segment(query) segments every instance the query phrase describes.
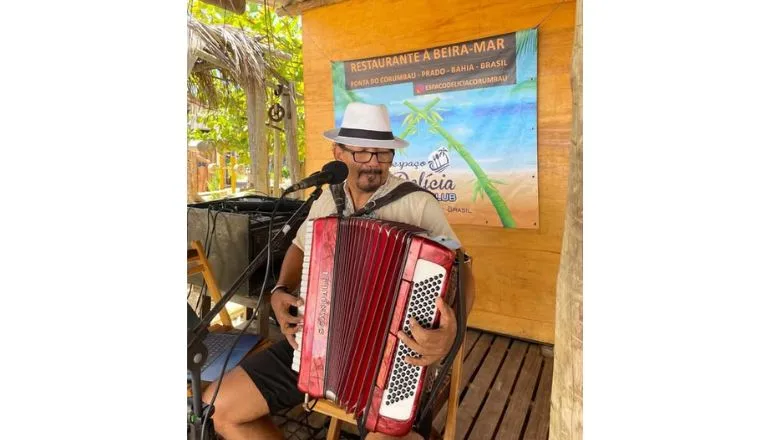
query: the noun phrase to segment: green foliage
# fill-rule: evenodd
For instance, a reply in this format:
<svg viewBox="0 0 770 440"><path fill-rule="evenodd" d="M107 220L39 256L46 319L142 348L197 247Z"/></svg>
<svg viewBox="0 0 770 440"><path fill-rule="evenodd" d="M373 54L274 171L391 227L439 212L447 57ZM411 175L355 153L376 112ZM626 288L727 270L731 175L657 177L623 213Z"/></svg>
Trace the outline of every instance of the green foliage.
<svg viewBox="0 0 770 440"><path fill-rule="evenodd" d="M345 80L344 62L334 62L332 65L332 72L333 92L335 109L340 110L344 110L350 102L364 102L355 91L346 89Z"/></svg>
<svg viewBox="0 0 770 440"><path fill-rule="evenodd" d="M220 189L220 175L218 167L211 167L213 168L210 172L208 177L207 184L208 191L211 192L216 191Z"/></svg>
<svg viewBox="0 0 770 440"><path fill-rule="evenodd" d="M535 79L531 79L520 82L514 85L511 89L511 94L512 98L520 101L524 101L535 102L537 94L537 82Z"/></svg>
<svg viewBox="0 0 770 440"><path fill-rule="evenodd" d="M535 53L537 46L537 29L529 29L516 32L516 54L517 58L520 56L531 55Z"/></svg>
<svg viewBox="0 0 770 440"><path fill-rule="evenodd" d="M245 14L239 15L215 6L204 3L199 0L191 0L190 13L193 18L207 25L229 25L240 29L259 38L261 43L273 50L282 52L291 56L288 61L275 56L268 50L265 56L267 61L283 78L295 84L295 90L297 94L297 142L300 162L305 158L304 93L301 29L301 23L299 17L278 17L271 8L264 8L262 4L247 2ZM188 128L188 138L213 141L218 151L234 151L238 153L238 163L249 164L248 137L245 94L243 89L234 81L221 72L214 70L211 82L221 100L216 107L209 108L198 116L197 122L206 126L211 131L205 132ZM198 92L204 86L191 80L188 84L189 93L194 101L206 104ZM267 94L267 108L281 99L268 89ZM285 134L281 133L281 142L285 145ZM272 155L272 143L268 147Z"/></svg>

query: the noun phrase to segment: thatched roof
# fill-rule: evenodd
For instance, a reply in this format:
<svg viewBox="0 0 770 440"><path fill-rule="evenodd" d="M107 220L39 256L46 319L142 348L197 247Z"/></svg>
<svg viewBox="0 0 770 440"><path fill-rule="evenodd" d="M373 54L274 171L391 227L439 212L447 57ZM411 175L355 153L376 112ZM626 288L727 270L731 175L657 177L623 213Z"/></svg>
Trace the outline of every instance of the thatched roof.
<svg viewBox="0 0 770 440"><path fill-rule="evenodd" d="M308 10L332 4L341 2L346 0L271 0L269 3L275 10L279 16L283 16L287 15L294 16L299 15Z"/></svg>
<svg viewBox="0 0 770 440"><path fill-rule="evenodd" d="M287 15L292 16L300 15L307 10L340 2L346 0L267 0L267 4L275 10L279 16L283 16ZM262 0L201 0L205 3L217 6L238 14L242 14L245 10L246 3L255 3L262 4Z"/></svg>
<svg viewBox="0 0 770 440"><path fill-rule="evenodd" d="M194 19L188 19L188 71L199 89L199 95L210 104L216 103L218 99L213 85L212 70L218 69L224 81L233 81L242 85L255 82L263 86L269 77L285 85L289 84L271 65L270 61L272 57L291 59L289 55L274 49L269 49L261 43L263 37L229 25L206 25Z"/></svg>

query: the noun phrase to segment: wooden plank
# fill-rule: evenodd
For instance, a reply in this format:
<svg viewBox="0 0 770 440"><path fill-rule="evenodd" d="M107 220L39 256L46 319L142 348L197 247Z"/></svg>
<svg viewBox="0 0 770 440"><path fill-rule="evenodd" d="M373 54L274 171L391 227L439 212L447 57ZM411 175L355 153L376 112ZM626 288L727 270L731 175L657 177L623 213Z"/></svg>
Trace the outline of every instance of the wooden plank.
<svg viewBox="0 0 770 440"><path fill-rule="evenodd" d="M464 389L467 385L471 377L482 360L484 358L493 338L493 335L486 333L481 334L481 335L471 351L464 361L463 365L462 378L460 385L460 390ZM445 403L434 418L433 426L439 431L443 431L446 422L447 414L447 406Z"/></svg>
<svg viewBox="0 0 770 440"><path fill-rule="evenodd" d="M494 379L507 351L510 340L510 338L497 336L489 352L475 377L472 382L468 384L468 389L460 405L457 416L457 426L456 430L457 434L460 438L465 438L473 423L491 384Z"/></svg>
<svg viewBox="0 0 770 440"><path fill-rule="evenodd" d="M539 346L535 344L530 344L527 353L522 370L516 383L503 419L497 434L495 438L511 438L516 439L520 436L528 410L530 406L543 358L540 352Z"/></svg>
<svg viewBox="0 0 770 440"><path fill-rule="evenodd" d="M342 421L336 418L332 418L330 424L327 434L326 439L329 440L338 440L340 436Z"/></svg>
<svg viewBox="0 0 770 440"><path fill-rule="evenodd" d="M451 371L449 393L446 404L448 408L447 411L446 434L447 438L455 438L456 434L456 424L459 401L461 391L460 386L460 380L462 373L462 363L463 359L459 356L455 356L452 364ZM462 345L459 352L464 353L464 348Z"/></svg>
<svg viewBox="0 0 770 440"><path fill-rule="evenodd" d="M465 359L470 353L473 346L481 335L481 332L473 329L467 329L461 355L455 357L455 363L460 359ZM444 384L439 384L435 386L442 387L437 396L434 402L434 413L438 413L442 405L445 405L450 393L450 381L445 380ZM452 381L456 381L458 392L462 392L459 380L461 376L456 376L450 371ZM461 365L460 371L462 371L462 367ZM459 395L457 397L459 400Z"/></svg>
<svg viewBox="0 0 770 440"><path fill-rule="evenodd" d="M468 357L463 361L463 371L461 384L461 388L465 388L481 362L485 356L487 350L493 341L494 335L487 333L483 333L471 351Z"/></svg>
<svg viewBox="0 0 770 440"><path fill-rule="evenodd" d="M466 331L465 340L463 346L464 351L463 352L463 359L467 358L476 342L481 335L480 331L468 328Z"/></svg>
<svg viewBox="0 0 770 440"><path fill-rule="evenodd" d="M483 440L492 439L499 420L502 414L515 380L518 374L527 351L528 344L519 340L515 340L509 350L501 370L491 388L489 394L470 435L468 439L479 440Z"/></svg>
<svg viewBox="0 0 770 440"><path fill-rule="evenodd" d="M553 357L545 358L543 371L539 383L532 412L528 421L525 433L523 440L547 440L548 436L550 413L550 401L553 371Z"/></svg>
<svg viewBox="0 0 770 440"><path fill-rule="evenodd" d="M284 15L295 16L300 15L306 11L317 8L341 2L346 0L268 0L269 5L271 2L278 16L286 16Z"/></svg>
<svg viewBox="0 0 770 440"><path fill-rule="evenodd" d="M203 272L205 268L202 264L198 264L198 265L188 268L188 270L187 275L190 276L199 273Z"/></svg>
<svg viewBox="0 0 770 440"><path fill-rule="evenodd" d="M352 414L348 413L342 408L336 405L330 401L323 399L319 399L313 408L313 411L329 416L335 419L339 419L348 423L355 424L356 420Z"/></svg>

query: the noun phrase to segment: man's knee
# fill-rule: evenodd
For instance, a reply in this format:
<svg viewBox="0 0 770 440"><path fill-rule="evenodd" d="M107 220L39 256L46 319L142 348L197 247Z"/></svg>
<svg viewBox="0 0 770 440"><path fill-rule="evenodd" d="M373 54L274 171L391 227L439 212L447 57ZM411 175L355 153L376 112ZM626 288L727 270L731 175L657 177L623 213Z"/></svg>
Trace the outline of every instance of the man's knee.
<svg viewBox="0 0 770 440"><path fill-rule="evenodd" d="M215 394L213 419L218 424L238 424L247 423L269 414L269 408L266 401L257 387L243 369L237 367L226 374L223 379L222 384L216 392L218 382L213 382L208 386L203 394L203 403L210 404Z"/></svg>

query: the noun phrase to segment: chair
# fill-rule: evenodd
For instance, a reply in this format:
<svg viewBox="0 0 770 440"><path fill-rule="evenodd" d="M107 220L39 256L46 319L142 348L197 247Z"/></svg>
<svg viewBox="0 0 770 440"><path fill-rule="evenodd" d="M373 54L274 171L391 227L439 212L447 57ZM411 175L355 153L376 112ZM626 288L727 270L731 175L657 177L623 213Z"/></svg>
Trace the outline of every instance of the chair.
<svg viewBox="0 0 770 440"><path fill-rule="evenodd" d="M444 439L451 440L455 439L457 413L460 388L460 379L462 372L462 363L464 350L464 346L461 346L453 362L450 372L449 394L446 399L447 405L447 415ZM356 420L354 416L330 401L325 399L319 399L312 408L313 411L329 416L331 419L326 439L329 440L339 440L343 422L356 426ZM433 407L435 410L440 409L444 401L442 400L437 400ZM441 437L432 427L431 439L437 439Z"/></svg>
<svg viewBox="0 0 770 440"><path fill-rule="evenodd" d="M201 273L204 279L205 284L212 299L217 303L221 300L222 296L214 276L210 265L207 259L202 245L200 241L195 240L191 242L192 248L188 250L187 254L188 270L187 274L189 276ZM219 314L222 326L229 330L233 327L231 318L227 310L223 307Z"/></svg>

